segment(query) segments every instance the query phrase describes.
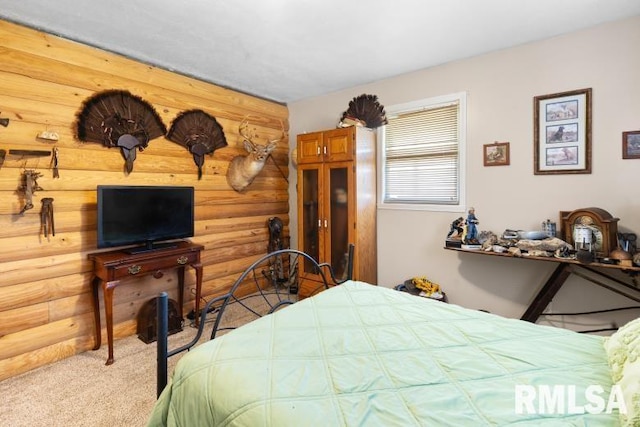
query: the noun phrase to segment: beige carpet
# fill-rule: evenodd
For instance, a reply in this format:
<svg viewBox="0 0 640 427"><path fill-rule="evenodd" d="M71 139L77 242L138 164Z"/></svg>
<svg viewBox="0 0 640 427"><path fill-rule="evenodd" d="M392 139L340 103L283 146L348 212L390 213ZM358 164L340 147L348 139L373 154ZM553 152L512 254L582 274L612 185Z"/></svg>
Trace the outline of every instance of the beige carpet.
<svg viewBox="0 0 640 427"><path fill-rule="evenodd" d="M146 344L135 336L114 341L114 364L105 366L108 350L105 342L98 351L89 351L0 382L0 427L58 427L132 427L145 426L156 399L157 389L156 343ZM237 327L257 318L237 304L231 304L225 312L221 326ZM197 330L189 325L188 319L183 331L169 336L169 350L174 349L189 342L195 337ZM264 313L268 308L262 299L258 297L244 301L259 313ZM198 345L207 341L211 333L212 322L208 321ZM186 352L170 357L168 371L170 376L176 363Z"/></svg>
<svg viewBox="0 0 640 427"><path fill-rule="evenodd" d="M156 399L156 343L146 344L135 336L115 341L114 346L115 364L106 367L107 346L103 345L99 350L86 352L61 361L0 382L0 427L11 427L66 426L125 427L145 426ZM194 338L196 329L186 326L183 331L169 337L169 349L174 348ZM170 358L169 374L180 357L183 353Z"/></svg>

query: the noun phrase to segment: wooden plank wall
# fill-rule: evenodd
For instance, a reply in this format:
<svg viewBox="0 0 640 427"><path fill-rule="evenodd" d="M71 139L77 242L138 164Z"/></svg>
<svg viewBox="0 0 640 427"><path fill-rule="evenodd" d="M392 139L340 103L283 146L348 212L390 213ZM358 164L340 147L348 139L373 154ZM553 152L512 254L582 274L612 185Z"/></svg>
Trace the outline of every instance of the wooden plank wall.
<svg viewBox="0 0 640 427"><path fill-rule="evenodd" d="M96 251L96 185L101 184L139 185L188 185L196 188L196 231L193 241L204 245L203 297L207 298L228 288L245 267L267 251L268 238L267 219L272 216L280 216L288 228L288 136L283 139L262 172L244 194L237 193L228 186L225 175L230 161L236 155L245 154L237 125L248 115L262 142L276 138L288 124L288 110L285 106L223 88L4 21L0 21L0 118L10 118L9 127L0 127L0 150L51 150L58 147L60 177L54 180L49 157L22 157L8 154L0 168L0 380L90 349L94 346L90 280L92 266L86 255ZM179 112L191 109L202 109L215 117L223 128L229 145L206 157L202 180L198 180L196 165L186 149L162 137L151 141L147 149L139 153L132 174L125 175L120 151L92 143L82 143L75 136L76 116L84 100L98 92L111 89L125 89L153 104L168 129ZM177 297L175 272L167 272L160 280L149 276L121 284L115 291L114 323L116 339L136 333L136 316L141 305L162 291L168 291L171 298ZM37 182L44 189L35 193L33 209L19 215L25 201L16 192L24 169L35 169L44 175ZM44 197L53 197L56 234L45 239L40 229L40 199ZM192 270L187 268L185 314L193 307L195 277ZM59 133L58 142L40 141L35 135L45 130ZM106 343L103 309L102 342Z"/></svg>

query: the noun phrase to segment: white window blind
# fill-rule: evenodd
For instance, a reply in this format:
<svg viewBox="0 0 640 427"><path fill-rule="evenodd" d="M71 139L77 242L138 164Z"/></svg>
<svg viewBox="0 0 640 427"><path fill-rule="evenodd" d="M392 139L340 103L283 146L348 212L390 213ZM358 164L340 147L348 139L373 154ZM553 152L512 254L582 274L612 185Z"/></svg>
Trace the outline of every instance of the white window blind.
<svg viewBox="0 0 640 427"><path fill-rule="evenodd" d="M456 205L460 203L460 102L456 100L443 105L430 106L389 116L384 132L384 190L383 203Z"/></svg>

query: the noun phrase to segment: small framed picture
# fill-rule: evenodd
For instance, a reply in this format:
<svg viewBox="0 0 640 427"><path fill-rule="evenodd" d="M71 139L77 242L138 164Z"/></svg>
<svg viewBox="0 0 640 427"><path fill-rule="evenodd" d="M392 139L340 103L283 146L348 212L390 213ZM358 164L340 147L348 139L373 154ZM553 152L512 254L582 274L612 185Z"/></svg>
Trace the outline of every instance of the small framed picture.
<svg viewBox="0 0 640 427"><path fill-rule="evenodd" d="M492 144L487 144L483 145L483 150L484 166L500 166L509 165L510 163L509 142L497 142L497 141Z"/></svg>
<svg viewBox="0 0 640 427"><path fill-rule="evenodd" d="M640 158L640 130L636 131L631 131L623 132L622 137L622 149L623 159L636 159Z"/></svg>

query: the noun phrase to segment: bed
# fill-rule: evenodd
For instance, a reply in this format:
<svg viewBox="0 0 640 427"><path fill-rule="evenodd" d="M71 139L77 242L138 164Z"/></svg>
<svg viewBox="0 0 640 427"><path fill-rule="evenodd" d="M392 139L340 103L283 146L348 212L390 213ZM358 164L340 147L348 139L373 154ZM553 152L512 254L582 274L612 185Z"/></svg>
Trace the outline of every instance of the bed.
<svg viewBox="0 0 640 427"><path fill-rule="evenodd" d="M179 360L150 417L148 426L491 426L590 426L639 425L640 318L623 327L609 339L507 318L352 280L347 280L314 296L292 304L196 347Z"/></svg>

